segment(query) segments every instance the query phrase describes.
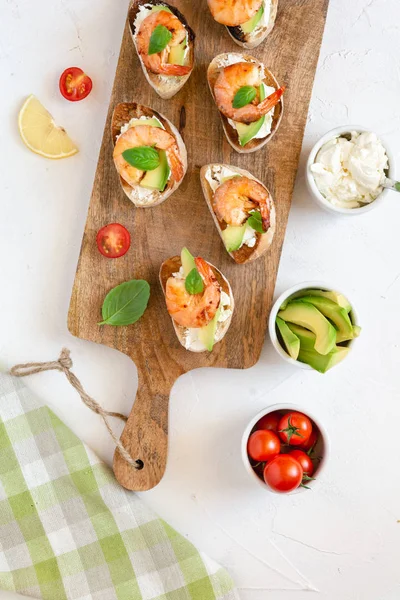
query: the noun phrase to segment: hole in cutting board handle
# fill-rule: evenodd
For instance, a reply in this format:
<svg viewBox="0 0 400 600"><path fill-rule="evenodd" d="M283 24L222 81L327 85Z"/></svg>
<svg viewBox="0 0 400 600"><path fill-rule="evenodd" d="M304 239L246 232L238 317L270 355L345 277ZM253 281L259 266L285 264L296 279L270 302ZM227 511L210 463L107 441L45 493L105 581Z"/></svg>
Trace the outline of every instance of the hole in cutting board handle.
<svg viewBox="0 0 400 600"><path fill-rule="evenodd" d="M144 467L144 462L142 460L138 459L136 461L136 469L138 470L142 470Z"/></svg>

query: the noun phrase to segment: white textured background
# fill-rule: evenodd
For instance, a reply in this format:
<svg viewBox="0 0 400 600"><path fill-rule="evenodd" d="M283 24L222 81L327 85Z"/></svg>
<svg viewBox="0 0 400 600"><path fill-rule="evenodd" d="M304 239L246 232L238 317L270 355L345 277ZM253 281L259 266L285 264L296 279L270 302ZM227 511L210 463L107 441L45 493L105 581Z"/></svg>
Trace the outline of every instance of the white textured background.
<svg viewBox="0 0 400 600"><path fill-rule="evenodd" d="M347 292L359 310L363 333L348 361L325 376L291 369L276 356L267 340L260 364L248 371L199 370L178 380L171 397L171 450L167 473L160 486L142 497L168 521L231 571L245 600L309 600L311 588L313 597L328 600L398 600L400 592L400 483L399 466L400 442L400 260L400 197L393 196L381 209L359 218L339 219L319 211L305 190L303 172L306 155L319 136L335 126L355 122L375 130L391 145L400 166L400 5L398 0L331 0L303 149L302 158L277 285L277 293L302 280L320 279ZM107 407L128 413L136 390L135 368L129 359L112 350L72 338L66 329L66 316L128 2L105 0L0 0L1 133L0 138L1 207L0 222L1 289L0 296L0 355L3 367L26 360L54 360L63 344L71 348L76 372L89 392ZM244 426L255 413L271 403L296 402L315 413L329 429L333 451L326 472L314 491L290 497L276 497L251 484L240 462L239 441ZM81 151L75 158L53 163L29 153L20 143L15 121L23 99L33 91L79 144ZM33 377L27 382L64 420L108 462L114 450L100 421L89 413L58 372ZM56 88L60 72L73 63L85 69L93 78L95 88L89 99L78 105L63 101ZM15 596L0 593L1 600Z"/></svg>

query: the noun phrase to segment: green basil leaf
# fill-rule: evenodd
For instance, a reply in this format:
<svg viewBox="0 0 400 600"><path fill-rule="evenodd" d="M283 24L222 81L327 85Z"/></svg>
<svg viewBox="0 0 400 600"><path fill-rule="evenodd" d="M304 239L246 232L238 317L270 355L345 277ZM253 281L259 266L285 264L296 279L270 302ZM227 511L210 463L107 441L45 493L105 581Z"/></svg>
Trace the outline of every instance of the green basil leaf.
<svg viewBox="0 0 400 600"><path fill-rule="evenodd" d="M235 109L241 108L251 103L255 98L257 94L256 88L252 86L242 86L237 92L234 97L232 105Z"/></svg>
<svg viewBox="0 0 400 600"><path fill-rule="evenodd" d="M160 162L159 153L155 148L146 146L141 146L139 147L132 148L125 150L122 154L123 158L131 165L136 168L143 171L151 171L155 169L159 166Z"/></svg>
<svg viewBox="0 0 400 600"><path fill-rule="evenodd" d="M105 298L102 308L102 313L103 321L97 324L102 325L124 326L132 324L139 320L146 310L150 295L150 286L145 280L132 280L123 283L112 289Z"/></svg>
<svg viewBox="0 0 400 600"><path fill-rule="evenodd" d="M259 211L253 211L255 212L251 212L249 217L247 221L247 224L259 233L263 234L265 232L263 228L261 215Z"/></svg>
<svg viewBox="0 0 400 600"><path fill-rule="evenodd" d="M196 268L193 268L186 277L185 282L185 287L188 293L192 295L202 293L204 289L204 284L201 276Z"/></svg>
<svg viewBox="0 0 400 600"><path fill-rule="evenodd" d="M172 33L163 25L158 25L153 31L150 38L148 53L150 55L156 54L160 52L165 49L172 37Z"/></svg>

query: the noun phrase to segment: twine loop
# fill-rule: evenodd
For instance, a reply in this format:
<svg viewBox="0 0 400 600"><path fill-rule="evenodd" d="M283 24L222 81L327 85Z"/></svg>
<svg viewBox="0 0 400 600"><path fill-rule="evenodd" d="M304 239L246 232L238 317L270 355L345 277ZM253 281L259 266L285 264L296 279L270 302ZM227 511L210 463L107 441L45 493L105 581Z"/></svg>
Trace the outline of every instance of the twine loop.
<svg viewBox="0 0 400 600"><path fill-rule="evenodd" d="M10 369L10 375L17 377L23 377L47 371L56 370L63 372L72 386L73 386L80 396L83 403L92 411L101 416L106 427L121 455L129 465L138 470L143 467L142 461L133 459L114 432L108 420L108 417L114 417L126 422L128 417L120 413L104 410L99 403L86 393L80 381L72 371L73 363L70 356L70 352L67 348L63 348L58 361L18 364Z"/></svg>

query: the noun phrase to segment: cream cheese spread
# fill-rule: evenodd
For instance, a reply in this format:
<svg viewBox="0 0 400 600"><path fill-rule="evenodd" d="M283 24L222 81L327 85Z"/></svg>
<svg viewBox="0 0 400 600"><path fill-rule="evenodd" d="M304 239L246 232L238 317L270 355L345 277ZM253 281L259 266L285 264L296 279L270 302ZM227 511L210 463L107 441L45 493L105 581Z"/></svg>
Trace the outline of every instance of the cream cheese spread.
<svg viewBox="0 0 400 600"><path fill-rule="evenodd" d="M142 23L153 11L153 5L150 4L146 5L141 5L138 10L136 16L134 23L135 34L135 38L139 30Z"/></svg>
<svg viewBox="0 0 400 600"><path fill-rule="evenodd" d="M228 53L220 56L216 62L218 67L220 68L224 68L232 64L241 63L239 62L244 62L244 59L242 55L238 53ZM250 61L248 62L252 62L254 61Z"/></svg>
<svg viewBox="0 0 400 600"><path fill-rule="evenodd" d="M252 249L255 245L257 240L256 235L256 231L248 225L246 225L246 227L243 238L242 245L246 245Z"/></svg>
<svg viewBox="0 0 400 600"><path fill-rule="evenodd" d="M214 193L217 189L225 179L240 175L236 172L222 165L214 165L206 170L205 177Z"/></svg>
<svg viewBox="0 0 400 600"><path fill-rule="evenodd" d="M317 154L314 164L310 166L315 182L321 194L334 205L343 208L358 208L375 200L382 191L385 178L385 171L388 167L388 159L385 148L374 132L351 132L351 139L340 137L334 138L323 145Z"/></svg>

